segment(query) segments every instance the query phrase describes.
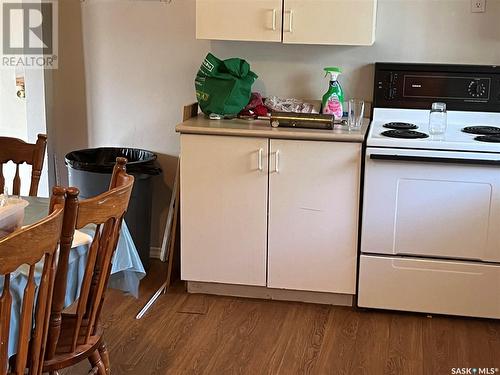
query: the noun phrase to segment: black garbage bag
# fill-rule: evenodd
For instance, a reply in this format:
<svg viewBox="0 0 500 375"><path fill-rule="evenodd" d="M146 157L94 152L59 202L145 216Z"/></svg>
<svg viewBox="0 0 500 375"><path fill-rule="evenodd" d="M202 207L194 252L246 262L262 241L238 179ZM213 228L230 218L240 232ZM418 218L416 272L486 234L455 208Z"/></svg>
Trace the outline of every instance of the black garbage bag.
<svg viewBox="0 0 500 375"><path fill-rule="evenodd" d="M74 151L67 154L65 160L67 165L73 169L91 172L111 174L117 157L124 157L128 159L127 168L127 172L133 174L160 175L162 171L157 161L157 155L150 151L132 148L122 148L104 147L100 148L88 149Z"/></svg>
<svg viewBox="0 0 500 375"><path fill-rule="evenodd" d="M102 147L104 148L87 149L70 152L65 159L68 170L68 177L69 185L79 188L81 199L93 197L108 190L112 172L118 156L128 158L127 172L135 177L135 181L125 219L145 269L149 268L150 243L153 189L152 181L154 177L163 173L157 161L157 157L152 151L130 148L122 148Z"/></svg>

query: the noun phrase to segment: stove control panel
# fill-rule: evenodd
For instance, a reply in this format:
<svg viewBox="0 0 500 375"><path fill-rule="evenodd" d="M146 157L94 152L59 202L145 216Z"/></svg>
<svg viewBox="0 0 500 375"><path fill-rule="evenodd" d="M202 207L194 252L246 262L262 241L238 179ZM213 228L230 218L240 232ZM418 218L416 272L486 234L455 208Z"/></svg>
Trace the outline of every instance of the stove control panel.
<svg viewBox="0 0 500 375"><path fill-rule="evenodd" d="M430 109L432 102L445 102L450 110L468 110L500 112L500 67L492 66L457 65L429 64L401 64L377 63L375 71L374 107Z"/></svg>

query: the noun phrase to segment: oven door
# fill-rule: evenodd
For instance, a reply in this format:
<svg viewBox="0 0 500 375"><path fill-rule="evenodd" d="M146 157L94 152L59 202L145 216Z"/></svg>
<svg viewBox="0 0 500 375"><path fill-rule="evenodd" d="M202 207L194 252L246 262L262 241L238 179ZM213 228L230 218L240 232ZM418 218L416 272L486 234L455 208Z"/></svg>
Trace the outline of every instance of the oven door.
<svg viewBox="0 0 500 375"><path fill-rule="evenodd" d="M364 253L377 254L425 256L448 259L463 259L500 262L500 154L460 152L368 148L366 155L361 251Z"/></svg>

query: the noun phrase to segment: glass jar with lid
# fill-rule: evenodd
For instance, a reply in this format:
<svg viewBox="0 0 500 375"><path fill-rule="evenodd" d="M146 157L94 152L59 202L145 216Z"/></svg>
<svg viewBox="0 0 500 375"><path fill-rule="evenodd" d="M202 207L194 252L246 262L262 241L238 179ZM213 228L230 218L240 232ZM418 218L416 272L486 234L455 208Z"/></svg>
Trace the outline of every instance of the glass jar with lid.
<svg viewBox="0 0 500 375"><path fill-rule="evenodd" d="M447 124L447 116L446 103L436 102L432 104L432 106L429 117L429 133L432 135L441 135L446 132Z"/></svg>

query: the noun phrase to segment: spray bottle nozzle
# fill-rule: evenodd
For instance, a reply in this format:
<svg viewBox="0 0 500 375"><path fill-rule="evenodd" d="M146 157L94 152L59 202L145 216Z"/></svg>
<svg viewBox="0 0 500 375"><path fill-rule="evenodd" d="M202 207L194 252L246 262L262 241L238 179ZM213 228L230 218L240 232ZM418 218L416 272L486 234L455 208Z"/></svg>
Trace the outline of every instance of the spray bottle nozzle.
<svg viewBox="0 0 500 375"><path fill-rule="evenodd" d="M336 81L338 76L342 71L342 69L338 67L326 67L328 68L324 68L325 74L325 76L326 78L329 74L331 78L329 79L332 81Z"/></svg>
<svg viewBox="0 0 500 375"><path fill-rule="evenodd" d="M339 67L327 67L323 69L325 70L324 71L328 72L326 73L331 73L331 72L339 74L342 73L342 69Z"/></svg>

